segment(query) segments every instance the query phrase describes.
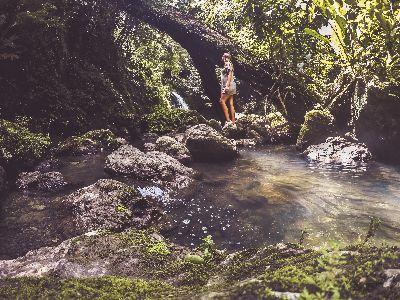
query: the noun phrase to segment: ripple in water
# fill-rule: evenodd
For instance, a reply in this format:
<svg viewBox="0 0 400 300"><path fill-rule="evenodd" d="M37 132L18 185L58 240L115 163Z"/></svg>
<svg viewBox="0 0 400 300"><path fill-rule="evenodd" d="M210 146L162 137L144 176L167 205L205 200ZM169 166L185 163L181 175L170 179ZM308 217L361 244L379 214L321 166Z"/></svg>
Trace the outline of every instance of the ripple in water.
<svg viewBox="0 0 400 300"><path fill-rule="evenodd" d="M298 242L304 229L308 232L306 245L319 245L333 241L346 244L360 241L367 231L371 217L379 217L383 222L374 240L400 244L400 168L374 163L368 165L350 166L344 167L311 163L301 158L293 148L280 146L259 150L243 150L241 159L232 164L215 165L199 164L195 166L204 174L204 178L198 186L179 195L180 199L190 199L168 203L167 208L168 219L164 233L178 242L188 245L197 245L205 235L210 234L220 246L236 249L280 242Z"/></svg>

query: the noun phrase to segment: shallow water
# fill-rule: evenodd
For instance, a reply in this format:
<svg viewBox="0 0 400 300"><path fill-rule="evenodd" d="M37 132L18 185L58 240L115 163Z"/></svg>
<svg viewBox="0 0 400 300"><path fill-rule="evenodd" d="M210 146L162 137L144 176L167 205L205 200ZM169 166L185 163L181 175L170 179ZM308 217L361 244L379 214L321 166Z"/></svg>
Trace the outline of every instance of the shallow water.
<svg viewBox="0 0 400 300"><path fill-rule="evenodd" d="M355 168L340 168L332 166L320 166L305 161L293 147L270 147L256 150L243 150L240 159L235 162L220 165L214 164L194 164L194 168L203 174L201 180L190 189L169 195L161 188L124 178L117 179L133 185L144 195L152 195L157 197L164 203L166 212L162 233L176 242L190 246L198 245L203 237L211 234L218 245L232 250L280 242L299 242L302 230L306 230L305 244L317 246L334 241L346 244L357 242L364 238L369 226L370 217L379 217L383 222L373 241L400 244L400 168L375 163ZM33 249L58 244L67 237L57 229L58 220L57 204L59 197L91 184L102 178L109 177L104 171L105 154L92 156L71 158L63 160L64 166L59 170L70 184L67 190L54 194L14 191L4 199L0 215L0 259L16 258Z"/></svg>
<svg viewBox="0 0 400 300"><path fill-rule="evenodd" d="M378 217L383 222L373 241L400 244L400 168L377 163L355 167L343 168L332 166L321 166L305 161L293 147L283 147L279 146L258 150L243 150L241 159L234 163L220 166L214 165L199 164L195 167L203 172L204 178L200 184L190 192L177 196L184 200L172 202L168 205L168 214L170 218L164 233L176 241L188 245L197 245L202 237L211 234L219 245L231 249L281 242L299 242L303 229L307 232L304 243L308 245L319 246L325 243L336 242L342 244L358 242L363 239L368 230L371 217Z"/></svg>

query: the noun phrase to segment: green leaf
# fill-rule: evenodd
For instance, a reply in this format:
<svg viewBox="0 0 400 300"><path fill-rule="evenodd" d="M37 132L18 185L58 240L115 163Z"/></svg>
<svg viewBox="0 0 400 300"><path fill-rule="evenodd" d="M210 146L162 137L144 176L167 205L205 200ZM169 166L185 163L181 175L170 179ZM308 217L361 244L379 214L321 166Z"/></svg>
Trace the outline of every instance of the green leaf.
<svg viewBox="0 0 400 300"><path fill-rule="evenodd" d="M307 34L316 38L321 41L325 43L330 44L330 40L326 37L322 35L316 31L310 28L305 28L304 31Z"/></svg>

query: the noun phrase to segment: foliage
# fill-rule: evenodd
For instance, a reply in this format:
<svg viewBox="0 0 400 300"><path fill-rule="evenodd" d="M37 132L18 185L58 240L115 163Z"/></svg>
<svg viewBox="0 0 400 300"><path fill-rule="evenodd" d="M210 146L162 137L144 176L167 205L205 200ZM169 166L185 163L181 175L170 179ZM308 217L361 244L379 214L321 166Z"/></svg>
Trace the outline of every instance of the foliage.
<svg viewBox="0 0 400 300"><path fill-rule="evenodd" d="M14 168L18 168L24 166L30 166L42 158L46 154L51 142L49 137L43 134L30 132L25 126L0 119L0 163Z"/></svg>
<svg viewBox="0 0 400 300"><path fill-rule="evenodd" d="M196 125L205 121L206 120L194 111L187 111L180 109L176 109L163 105L161 105L154 108L153 112L144 117L144 125L146 129L150 132L158 134L165 134L165 133L178 130L179 131L185 130L189 126Z"/></svg>

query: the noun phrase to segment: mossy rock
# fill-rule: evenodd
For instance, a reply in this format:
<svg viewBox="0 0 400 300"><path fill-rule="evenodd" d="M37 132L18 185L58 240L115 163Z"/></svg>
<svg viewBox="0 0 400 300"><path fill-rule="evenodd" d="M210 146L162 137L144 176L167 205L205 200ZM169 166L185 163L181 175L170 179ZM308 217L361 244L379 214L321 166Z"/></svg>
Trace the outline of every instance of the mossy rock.
<svg viewBox="0 0 400 300"><path fill-rule="evenodd" d="M0 119L0 163L4 165L5 168L12 168L14 171L26 167L30 167L40 160L44 157L51 143L49 136L41 133L33 133L27 128L23 126L6 120Z"/></svg>
<svg viewBox="0 0 400 300"><path fill-rule="evenodd" d="M59 143L59 144L55 150L56 155L61 156L74 155L78 155L93 154L98 152L102 149L111 151L115 150L124 143L124 139L119 139L115 134L108 130L100 129L102 130L96 130L90 131L85 134L81 136L73 136L68 138L64 141Z"/></svg>
<svg viewBox="0 0 400 300"><path fill-rule="evenodd" d="M335 129L334 124L334 117L329 111L318 106L312 110L306 113L304 122L301 127L299 135L297 141L297 149L303 150L309 146L315 144L319 144L325 141L327 137L331 136L334 132Z"/></svg>
<svg viewBox="0 0 400 300"><path fill-rule="evenodd" d="M266 115L266 120L270 127L271 141L278 143L291 143L296 141L296 137L299 131L298 127L291 123L279 112L274 112Z"/></svg>
<svg viewBox="0 0 400 300"><path fill-rule="evenodd" d="M204 124L208 121L197 112L161 106L157 106L153 111L153 112L145 116L143 119L144 126L146 131L160 135L176 131L181 132L185 131L188 127L193 126L199 124Z"/></svg>

